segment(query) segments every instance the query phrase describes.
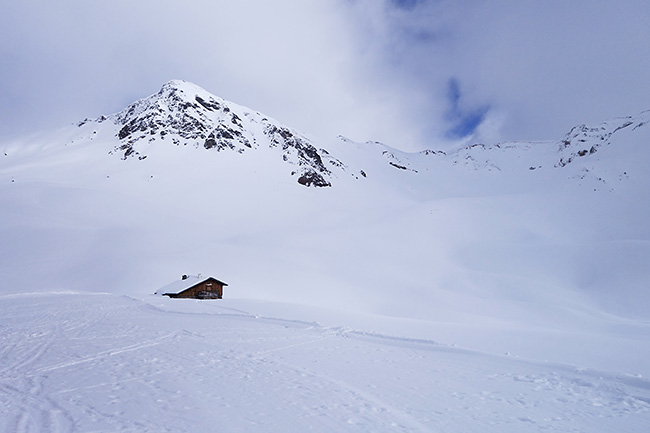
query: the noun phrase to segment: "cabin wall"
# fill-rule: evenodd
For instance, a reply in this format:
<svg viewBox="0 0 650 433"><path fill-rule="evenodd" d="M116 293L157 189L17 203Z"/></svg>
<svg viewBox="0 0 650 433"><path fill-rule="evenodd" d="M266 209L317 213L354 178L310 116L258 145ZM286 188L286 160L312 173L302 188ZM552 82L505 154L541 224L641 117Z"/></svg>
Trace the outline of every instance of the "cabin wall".
<svg viewBox="0 0 650 433"><path fill-rule="evenodd" d="M194 298L217 299L221 299L223 295L223 285L213 280L208 280L179 293L171 297L180 298Z"/></svg>

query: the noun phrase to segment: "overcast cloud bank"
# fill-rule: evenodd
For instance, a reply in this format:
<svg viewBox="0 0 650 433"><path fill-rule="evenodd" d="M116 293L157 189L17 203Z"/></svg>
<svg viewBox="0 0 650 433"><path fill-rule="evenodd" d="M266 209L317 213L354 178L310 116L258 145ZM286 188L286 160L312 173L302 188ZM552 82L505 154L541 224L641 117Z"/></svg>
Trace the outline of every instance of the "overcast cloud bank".
<svg viewBox="0 0 650 433"><path fill-rule="evenodd" d="M9 2L0 18L0 137L19 135L117 111L134 100L155 92L163 83L175 77L195 82L209 91L272 116L307 133L324 136L342 134L359 141L376 140L407 150L450 147L467 141L492 142L519 139L559 139L571 126L634 113L650 108L650 3L641 0L548 2L516 1L336 0L297 2L282 0L271 3L254 0L227 2L152 0L102 3L67 0L54 3L43 1Z"/></svg>

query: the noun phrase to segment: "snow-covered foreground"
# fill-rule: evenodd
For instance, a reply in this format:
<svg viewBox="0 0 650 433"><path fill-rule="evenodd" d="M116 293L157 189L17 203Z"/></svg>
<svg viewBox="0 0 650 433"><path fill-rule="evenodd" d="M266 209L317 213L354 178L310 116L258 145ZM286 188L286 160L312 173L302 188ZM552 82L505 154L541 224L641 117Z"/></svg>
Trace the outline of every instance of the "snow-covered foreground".
<svg viewBox="0 0 650 433"><path fill-rule="evenodd" d="M348 327L292 319L308 313L291 306L241 300L201 301L172 300L153 296L139 299L109 294L57 293L24 293L0 297L0 432L303 432L307 431L338 432L404 431L411 432L518 432L535 431L580 432L646 432L650 423L650 381L640 377L469 351L421 338L396 337ZM255 313L274 310L274 317Z"/></svg>

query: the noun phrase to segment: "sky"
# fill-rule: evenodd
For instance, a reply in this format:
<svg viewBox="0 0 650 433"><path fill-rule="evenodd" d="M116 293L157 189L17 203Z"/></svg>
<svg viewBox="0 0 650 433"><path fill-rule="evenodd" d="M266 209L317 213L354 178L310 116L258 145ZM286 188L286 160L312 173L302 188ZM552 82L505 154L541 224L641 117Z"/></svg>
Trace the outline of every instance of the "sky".
<svg viewBox="0 0 650 433"><path fill-rule="evenodd" d="M117 112L134 101L154 93L171 78L188 80L219 96L261 112L316 138L343 135L356 141L379 141L402 150L443 149L474 142L493 143L510 140L558 140L576 124L597 122L650 109L650 3L646 0L497 0L488 2L481 0L243 0L153 0L94 2L78 0L2 0L0 19L0 140Z"/></svg>

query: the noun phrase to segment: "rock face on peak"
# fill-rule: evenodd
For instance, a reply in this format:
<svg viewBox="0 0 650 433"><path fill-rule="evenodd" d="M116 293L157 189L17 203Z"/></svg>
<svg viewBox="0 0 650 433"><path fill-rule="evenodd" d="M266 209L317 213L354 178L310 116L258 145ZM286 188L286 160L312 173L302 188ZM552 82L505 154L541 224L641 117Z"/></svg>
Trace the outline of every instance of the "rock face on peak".
<svg viewBox="0 0 650 433"><path fill-rule="evenodd" d="M241 153L264 146L278 150L278 158L295 167L291 171L300 184L307 186L331 186L332 170L344 170L344 164L332 157L323 149L316 148L310 140L294 130L251 110L215 96L198 86L181 80L173 80L163 85L158 93L135 102L116 114L108 117L119 129L116 135L121 143L113 150L124 159L131 158L146 159L148 146L160 141L166 141L178 146L191 146L211 151L231 151Z"/></svg>
<svg viewBox="0 0 650 433"><path fill-rule="evenodd" d="M643 126L650 122L650 110L643 112L636 116L631 116L613 119L599 124L595 126L590 126L583 124L572 128L561 142L558 149L561 156L557 164L558 167L563 167L575 160L575 159L596 153L601 146L610 146L612 136L620 131L628 129L634 130Z"/></svg>

